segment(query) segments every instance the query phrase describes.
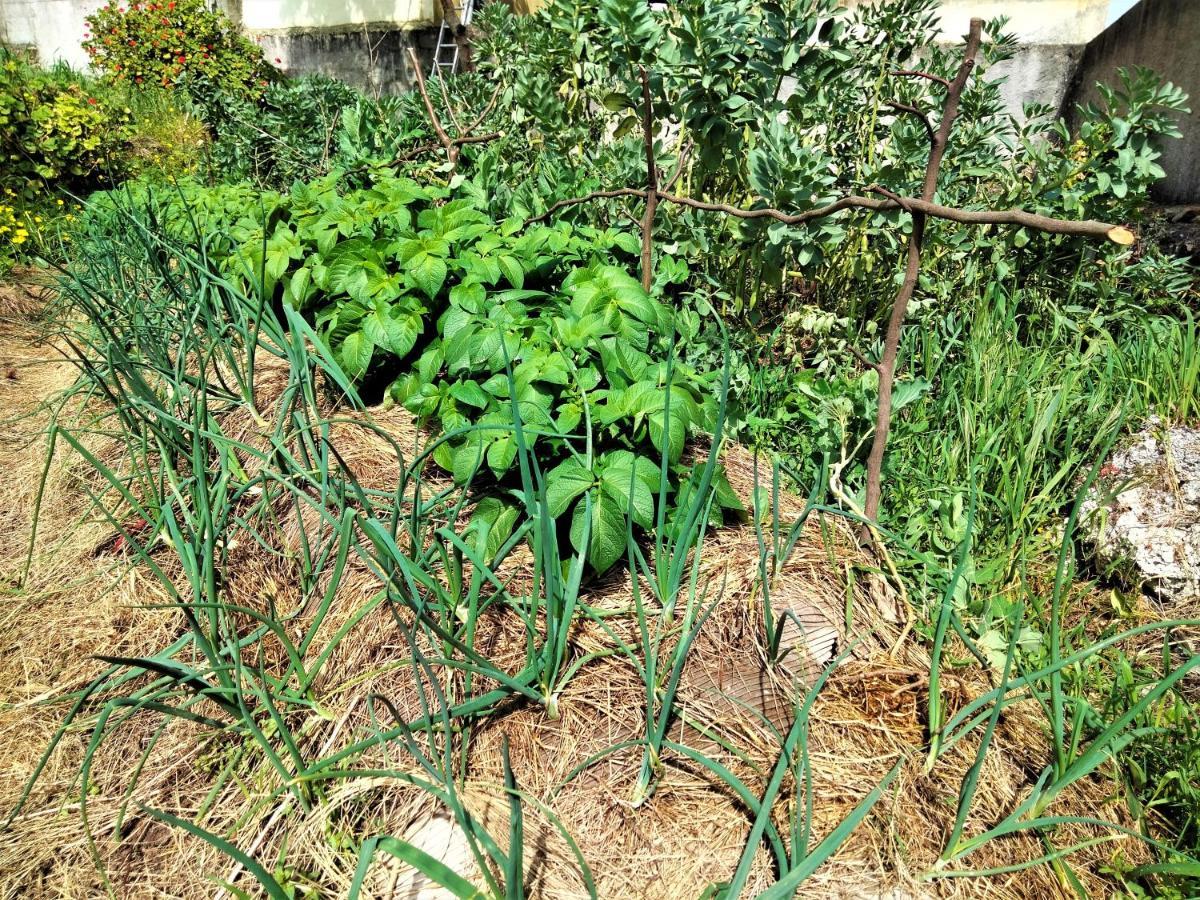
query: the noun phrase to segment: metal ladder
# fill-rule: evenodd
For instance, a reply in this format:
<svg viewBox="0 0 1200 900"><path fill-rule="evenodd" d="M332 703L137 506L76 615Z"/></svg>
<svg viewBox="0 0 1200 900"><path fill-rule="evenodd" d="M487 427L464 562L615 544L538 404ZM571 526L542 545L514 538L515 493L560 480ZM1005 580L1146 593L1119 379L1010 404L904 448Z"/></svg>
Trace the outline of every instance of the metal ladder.
<svg viewBox="0 0 1200 900"><path fill-rule="evenodd" d="M443 14L439 31L437 44L430 72L431 77L438 74L440 68L444 73L455 73L459 59L459 47L454 37L454 30ZM475 0L458 0L452 4L463 27L470 25L475 6Z"/></svg>

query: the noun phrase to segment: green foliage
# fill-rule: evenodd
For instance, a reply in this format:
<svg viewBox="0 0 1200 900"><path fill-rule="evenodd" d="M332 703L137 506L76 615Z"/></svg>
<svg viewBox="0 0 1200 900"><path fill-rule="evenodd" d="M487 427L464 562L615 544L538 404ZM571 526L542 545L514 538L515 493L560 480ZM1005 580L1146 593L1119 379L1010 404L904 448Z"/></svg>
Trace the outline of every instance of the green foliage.
<svg viewBox="0 0 1200 900"><path fill-rule="evenodd" d="M264 60L258 47L241 34L221 11L212 9L204 0L159 0L155 2L132 2L126 7L110 2L85 19L89 29L82 44L94 66L114 83L174 88L195 79L201 89L208 86L237 97L252 99L259 98L274 72Z"/></svg>
<svg viewBox="0 0 1200 900"><path fill-rule="evenodd" d="M63 189L82 193L117 180L128 168L132 122L131 110L112 95L66 69L40 70L6 52L0 52L0 185L29 203L42 199L49 189Z"/></svg>
<svg viewBox="0 0 1200 900"><path fill-rule="evenodd" d="M518 700L557 716L564 685L590 660L571 641L578 622L628 614L636 645L617 639L646 694L633 808L651 796L669 752L702 766L740 799L753 827L733 880L708 895L738 894L765 845L779 879L769 896L792 893L881 796L887 782L813 848L807 716L820 682L806 693L761 797L704 754L669 740L680 718L675 691L707 608L699 572L705 530L739 508L716 462L723 431L786 457L785 470L814 485L810 503L854 508L875 409L875 359L909 217L850 211L797 229L663 205L656 224L651 290L630 275L641 246L621 221L637 208L628 198L566 208L541 226L523 223L566 196L645 183L638 66L650 70L659 168L682 167L674 191L695 199L803 210L872 185L917 194L928 150L924 126L888 101L939 110L941 87L893 73L911 66L950 76L959 51L935 45L933 0L864 4L843 12L830 0L635 2L631 0L552 0L544 14L521 19L490 3L479 18L482 75L430 86L443 119L483 109L499 84L498 106L483 127L507 132L487 145L467 145L451 174L416 96L373 101L318 78L256 91L223 85L221 72L176 72L218 135L211 172L276 188L145 180L93 203L70 287L85 388L119 399L112 413L137 463L129 477L88 458L112 492L97 501L188 620L187 635L151 661L121 660L83 697L102 697L81 780L85 808L91 759L123 704L186 719L196 698L278 783L262 808L321 803L318 785L343 779L391 745L416 763L422 784L465 830L491 894L521 891L521 853L501 851L456 797L475 720ZM1069 496L1123 426L1151 412L1186 419L1200 409L1200 358L1192 271L1151 248L1094 247L1072 238L929 222L922 274L901 348L883 526L910 597L913 633L933 646L927 713L931 767L962 737L980 737L935 878L972 874L953 869L990 840L1033 829L1066 880L1070 874L1048 804L1117 757L1138 824L1189 842L1195 833L1193 708L1179 686L1197 661L1165 646L1161 666L1106 651L1132 633L1110 629L1102 640L1068 624L1065 585L1075 576L1071 528L1058 529ZM1081 113L1078 141L1041 109L1019 123L1005 113L989 69L1014 47L995 20L957 120L937 199L968 208L1022 205L1050 215L1134 221L1159 170L1154 141L1171 135L1186 98L1140 69ZM419 721L371 713L371 728L318 750L290 727L321 702L322 668L349 631L321 629L348 559L379 576L379 589L348 621L391 606L424 713ZM360 486L332 443L321 387L346 403L400 403L428 427L428 454L455 486L422 501L418 459L391 493ZM1006 704L1031 697L1043 706L1055 759L1012 814L980 834L968 826L993 735ZM236 544L279 545L278 509L305 511L319 522L313 546L301 519L301 617L285 627L273 608L252 631L222 592ZM254 359L261 352L286 357L289 387L279 409L253 409L270 433L264 450L224 433L226 414L256 403ZM996 671L998 687L956 711L945 708L943 669L960 664L955 634L975 661ZM793 542L756 494L765 633L773 634L769 584ZM490 660L475 627L489 609L519 617L526 652L516 665ZM593 610L580 591L585 565L600 573L628 561L633 610ZM383 834L359 842L360 875L381 850L467 890L408 844ZM519 597L499 572L516 547L529 547L534 585ZM1160 843L1162 871L1120 871L1133 881L1186 875L1195 864ZM170 541L153 552L121 527L129 507ZM523 798L506 764L511 848L520 848ZM156 554L173 550L188 578L167 578ZM1052 592L1037 577L1043 559L1061 559ZM198 836L231 856L234 842L206 831ZM775 803L786 783L795 786L788 815ZM235 669L250 657L286 663ZM717 310L739 325L726 338Z"/></svg>
<svg viewBox="0 0 1200 900"><path fill-rule="evenodd" d="M654 528L660 496L655 487L661 459L673 474L670 495L692 476L683 452L690 436L711 431L715 422L713 376L670 361L676 341L694 336L695 317L675 314L616 263L628 254L620 235L563 224L522 229L519 220L495 224L469 201L409 179L376 173L369 188L339 192L336 173L316 182L296 184L288 195L262 194L235 185L208 189L183 181L175 189L140 186L99 199L90 214L93 227L119 229L130 208L148 204L175 237L200 245L229 279L308 315L343 372L354 382L392 381L385 394L446 436L433 458L460 483L512 485L520 441L535 451L546 480L551 516L571 522L565 532L598 572L608 569L623 553L626 514L642 529ZM491 517L514 529L520 522L500 508ZM713 517L719 522L721 505L736 508L738 502L723 491Z"/></svg>
<svg viewBox="0 0 1200 900"><path fill-rule="evenodd" d="M225 181L251 180L262 185L284 188L297 179L308 179L325 174L330 168L341 138L343 111L360 99L358 93L341 82L319 75L311 75L303 78L270 84L257 100L220 91L218 87L203 103L203 112L219 134L208 155L210 168Z"/></svg>

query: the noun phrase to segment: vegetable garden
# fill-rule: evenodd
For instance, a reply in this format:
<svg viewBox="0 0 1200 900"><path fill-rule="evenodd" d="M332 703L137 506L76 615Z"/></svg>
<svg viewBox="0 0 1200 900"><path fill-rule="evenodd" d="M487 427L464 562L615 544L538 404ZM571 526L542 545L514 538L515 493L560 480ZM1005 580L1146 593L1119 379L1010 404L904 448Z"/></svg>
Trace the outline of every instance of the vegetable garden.
<svg viewBox="0 0 1200 900"><path fill-rule="evenodd" d="M325 78L284 79L201 0L105 7L91 19L92 76L1 58L0 361L6 367L0 577L5 593L1 881L6 896L412 897L1193 896L1200 885L1199 610L1161 604L1092 563L1083 506L1111 450L1148 422L1194 424L1200 392L1195 266L1160 249L1148 194L1188 98L1152 71L1125 70L1073 133L1047 107L1006 114L990 68L1015 51L1003 21L975 21L961 46L935 44L932 0L840 7L834 0L687 0L659 10L637 0L553 0L532 17L489 2L472 26L474 72L418 79L411 94L379 99Z"/></svg>

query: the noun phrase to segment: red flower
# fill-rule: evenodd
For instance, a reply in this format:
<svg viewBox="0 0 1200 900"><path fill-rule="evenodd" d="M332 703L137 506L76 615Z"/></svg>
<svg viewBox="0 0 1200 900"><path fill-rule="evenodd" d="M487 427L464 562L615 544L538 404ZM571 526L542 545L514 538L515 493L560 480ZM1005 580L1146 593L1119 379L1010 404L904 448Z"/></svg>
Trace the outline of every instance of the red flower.
<svg viewBox="0 0 1200 900"><path fill-rule="evenodd" d="M97 104L97 100L93 97L89 97L87 101L90 105L95 105Z"/></svg>

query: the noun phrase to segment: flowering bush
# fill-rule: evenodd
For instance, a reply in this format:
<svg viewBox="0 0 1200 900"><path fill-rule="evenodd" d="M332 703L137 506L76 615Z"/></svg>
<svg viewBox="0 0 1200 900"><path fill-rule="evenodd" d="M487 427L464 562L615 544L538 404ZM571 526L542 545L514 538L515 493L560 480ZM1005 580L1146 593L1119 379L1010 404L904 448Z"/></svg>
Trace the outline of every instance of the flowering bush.
<svg viewBox="0 0 1200 900"><path fill-rule="evenodd" d="M28 261L46 253L58 255L56 250L71 240L70 231L80 207L67 204L63 199L57 198L39 213L36 207L25 206L10 187L0 192L0 276L4 275L15 262Z"/></svg>
<svg viewBox="0 0 1200 900"><path fill-rule="evenodd" d="M207 9L203 0L161 0L157 2L134 2L125 7L109 3L87 18L88 28L83 45L94 67L115 82L171 88L195 80L246 98L258 99L274 71L265 63L257 46L242 35L223 13Z"/></svg>

